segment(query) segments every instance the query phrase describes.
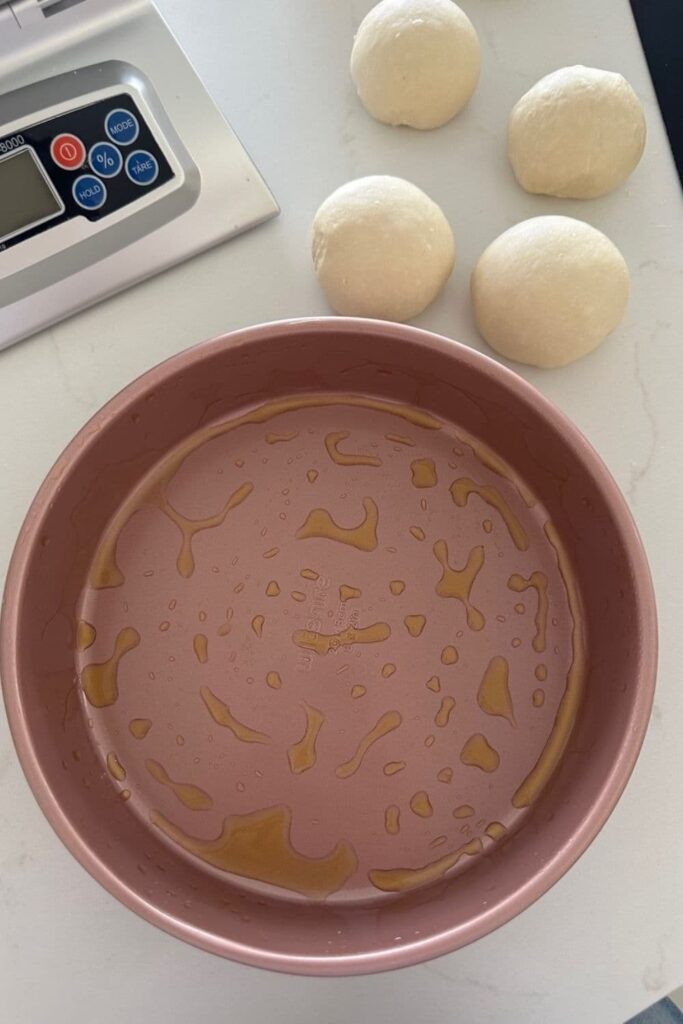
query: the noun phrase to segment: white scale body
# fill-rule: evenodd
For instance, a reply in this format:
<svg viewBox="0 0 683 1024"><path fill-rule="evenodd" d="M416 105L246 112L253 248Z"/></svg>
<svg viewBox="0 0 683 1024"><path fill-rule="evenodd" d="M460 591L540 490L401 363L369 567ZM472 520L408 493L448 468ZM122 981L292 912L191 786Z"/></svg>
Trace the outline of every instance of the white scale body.
<svg viewBox="0 0 683 1024"><path fill-rule="evenodd" d="M151 0L0 0L0 349L79 310L272 217L278 212L277 203L229 125L218 111Z"/></svg>

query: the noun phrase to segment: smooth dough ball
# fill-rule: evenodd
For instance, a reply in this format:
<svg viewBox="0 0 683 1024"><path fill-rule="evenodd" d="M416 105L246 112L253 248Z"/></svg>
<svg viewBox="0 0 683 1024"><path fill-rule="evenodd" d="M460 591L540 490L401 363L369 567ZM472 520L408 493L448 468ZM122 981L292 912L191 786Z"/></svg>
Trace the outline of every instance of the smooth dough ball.
<svg viewBox="0 0 683 1024"><path fill-rule="evenodd" d="M471 292L476 324L484 339L500 354L512 360L540 367L556 367L568 364L595 349L622 320L629 294L629 272L621 253L605 235L585 222L562 216L543 216L521 222L499 236L482 254L472 275Z"/></svg>
<svg viewBox="0 0 683 1024"><path fill-rule="evenodd" d="M451 0L382 0L363 20L356 35L351 56L351 75L361 100L370 114L381 122L392 125L406 125L419 129L431 129L445 124L465 106L477 85L480 72L480 47L476 31L465 13Z"/></svg>
<svg viewBox="0 0 683 1024"><path fill-rule="evenodd" d="M331 306L337 313L402 321L418 315L434 300L450 274L454 264L455 252L452 231L440 207L416 186L402 179L389 176L370 176L349 182L333 192L317 211L313 225L312 253L316 274Z"/></svg>
<svg viewBox="0 0 683 1024"><path fill-rule="evenodd" d="M568 198L592 198L606 194L623 182L637 166L645 146L646 124L642 106L630 84L619 74L579 65L560 69L542 78L517 102L510 115L508 126L508 155L518 182L526 191Z"/></svg>

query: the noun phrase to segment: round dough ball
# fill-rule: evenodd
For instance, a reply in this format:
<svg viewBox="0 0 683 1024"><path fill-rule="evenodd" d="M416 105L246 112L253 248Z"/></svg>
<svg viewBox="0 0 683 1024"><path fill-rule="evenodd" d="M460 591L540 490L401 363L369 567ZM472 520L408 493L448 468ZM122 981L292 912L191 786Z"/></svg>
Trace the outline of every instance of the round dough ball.
<svg viewBox="0 0 683 1024"><path fill-rule="evenodd" d="M605 235L585 222L562 216L544 216L523 221L505 232L492 242L480 257L471 278L471 291L476 324L484 339L500 354L512 360L540 367L558 367L572 362L595 349L622 320L629 294L629 272L621 253Z"/></svg>
<svg viewBox="0 0 683 1024"><path fill-rule="evenodd" d="M356 35L351 56L351 75L361 100L370 114L381 122L392 125L406 125L420 129L431 129L445 124L465 106L477 86L480 70L480 47L476 31L465 13L451 0L382 0L363 20Z"/></svg>
<svg viewBox="0 0 683 1024"><path fill-rule="evenodd" d="M508 122L508 155L518 182L528 192L578 199L598 197L611 191L624 181L637 166L645 146L646 124L642 106L630 84L619 74L579 65L560 69L542 78L514 106Z"/></svg>
<svg viewBox="0 0 683 1024"><path fill-rule="evenodd" d="M312 254L316 273L331 306L337 313L402 321L418 315L434 300L450 274L454 264L455 252L452 231L440 207L416 186L402 179L389 176L369 176L349 182L333 192L317 211L313 224Z"/></svg>

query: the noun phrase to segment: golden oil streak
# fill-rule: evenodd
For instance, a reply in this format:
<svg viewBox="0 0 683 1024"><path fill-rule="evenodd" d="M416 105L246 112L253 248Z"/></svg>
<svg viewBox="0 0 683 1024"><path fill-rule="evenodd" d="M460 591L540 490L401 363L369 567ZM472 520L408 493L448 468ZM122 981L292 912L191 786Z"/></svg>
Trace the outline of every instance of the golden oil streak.
<svg viewBox="0 0 683 1024"><path fill-rule="evenodd" d="M288 442L298 437L298 432L290 432L288 433L267 433L265 438L266 442L271 445L279 443Z"/></svg>
<svg viewBox="0 0 683 1024"><path fill-rule="evenodd" d="M474 607L471 602L471 592L476 579L484 564L485 559L484 548L480 546L476 546L470 551L465 566L459 570L453 569L448 562L449 554L447 542L442 539L436 541L433 547L434 556L442 567L442 576L435 588L436 592L440 597L457 599L462 603L465 609L468 627L475 631L480 631L485 626L485 619L481 611Z"/></svg>
<svg viewBox="0 0 683 1024"><path fill-rule="evenodd" d="M548 520L544 528L547 538L555 550L559 570L564 582L571 616L573 621L572 634L572 661L567 675L566 686L550 735L536 764L512 797L512 804L517 808L528 806L537 798L562 757L572 731L583 693L585 670L585 655L581 599L570 560L565 547L553 525Z"/></svg>
<svg viewBox="0 0 683 1024"><path fill-rule="evenodd" d="M359 550L369 552L375 550L378 544L377 535L377 528L379 517L378 507L372 498L366 497L361 500L365 515L359 526L348 528L339 526L333 519L327 510L320 508L313 509L302 526L297 530L296 538L300 540L314 538L327 539L354 547Z"/></svg>
<svg viewBox="0 0 683 1024"><path fill-rule="evenodd" d="M181 576L188 578L192 576L195 566L194 556L192 546L195 535L206 530L213 529L223 524L229 512L247 499L254 489L252 483L246 482L235 490L219 513L201 520L192 520L178 512L165 498L161 501L159 507L178 528L182 536L181 548L177 560L177 568Z"/></svg>
<svg viewBox="0 0 683 1024"><path fill-rule="evenodd" d="M265 617L261 614L254 616L251 622L251 627L256 636L260 638L262 635L265 622Z"/></svg>
<svg viewBox="0 0 683 1024"><path fill-rule="evenodd" d="M474 734L467 740L462 749L460 756L462 763L469 766L474 766L488 773L496 771L500 762L499 755L482 734Z"/></svg>
<svg viewBox="0 0 683 1024"><path fill-rule="evenodd" d="M297 646L311 650L320 655L324 655L342 646L383 642L391 635L391 629L387 623L379 622L363 628L350 627L336 634L326 634L305 630L296 630L292 637L293 641Z"/></svg>
<svg viewBox="0 0 683 1024"><path fill-rule="evenodd" d="M546 650L546 636L548 609L548 580L544 573L537 571L533 571L528 579L517 573L512 574L508 581L508 588L518 593L522 592L528 589L534 589L537 596L537 607L535 618L536 634L532 641L532 647L538 654Z"/></svg>
<svg viewBox="0 0 683 1024"><path fill-rule="evenodd" d="M399 727L402 721L401 715L396 711L389 711L380 717L375 725L360 741L355 753L352 758L338 766L335 772L338 778L345 779L354 774L360 767L364 758L371 747L382 738Z"/></svg>
<svg viewBox="0 0 683 1024"><path fill-rule="evenodd" d="M152 759L148 759L144 762L148 772L156 781L170 789L181 803L186 807L192 810L207 810L213 808L213 801L209 794L200 788L190 783L181 783L174 781L160 763Z"/></svg>
<svg viewBox="0 0 683 1024"><path fill-rule="evenodd" d="M127 773L114 751L112 751L107 754L106 760L107 768L111 776L116 780L120 782L125 781Z"/></svg>
<svg viewBox="0 0 683 1024"><path fill-rule="evenodd" d="M404 618L404 623L409 634L414 638L418 638L423 632L426 622L426 616L419 614L409 615Z"/></svg>
<svg viewBox="0 0 683 1024"><path fill-rule="evenodd" d="M483 847L480 839L475 838L457 849L428 864L421 868L415 868L372 869L368 873L368 878L373 885L382 891L391 892L402 892L415 889L444 877L449 870L465 855L472 856L482 852Z"/></svg>
<svg viewBox="0 0 683 1024"><path fill-rule="evenodd" d="M438 482L438 478L435 464L433 459L429 458L420 458L411 462L411 472L412 476L411 481L412 485L417 488L431 488L436 486Z"/></svg>
<svg viewBox="0 0 683 1024"><path fill-rule="evenodd" d="M118 670L121 659L129 652L138 646L140 642L140 634L133 627L125 627L117 635L112 656L107 660L101 663L92 663L84 667L81 673L81 685L90 704L99 708L113 705L118 697Z"/></svg>
<svg viewBox="0 0 683 1024"><path fill-rule="evenodd" d="M417 791L411 798L409 804L411 810L415 815L423 818L427 818L433 816L433 809L428 794L424 791Z"/></svg>
<svg viewBox="0 0 683 1024"><path fill-rule="evenodd" d="M152 727L152 720L145 718L134 718L129 723L129 730L133 737L139 740L144 739L147 735Z"/></svg>
<svg viewBox="0 0 683 1024"><path fill-rule="evenodd" d="M361 598L363 592L358 588L350 585L342 584L339 588L339 597L341 602L343 603L349 600Z"/></svg>
<svg viewBox="0 0 683 1024"><path fill-rule="evenodd" d="M389 805L385 811L385 828L388 834L395 835L400 832L400 810L398 806L394 805Z"/></svg>
<svg viewBox="0 0 683 1024"><path fill-rule="evenodd" d="M94 626L88 622L82 619L78 621L76 629L76 648L79 652L83 652L89 648L94 642L96 638L96 630Z"/></svg>
<svg viewBox="0 0 683 1024"><path fill-rule="evenodd" d="M494 488L488 485L481 485L468 478L460 478L452 483L450 490L453 501L459 507L464 507L467 503L471 494L476 494L487 504L498 512L505 524L512 540L518 550L525 551L529 548L528 538L523 527L501 494Z"/></svg>
<svg viewBox="0 0 683 1024"><path fill-rule="evenodd" d="M232 714L226 704L222 701L207 687L203 686L200 691L200 695L210 715L217 724L230 730L239 741L250 743L270 743L270 736L252 729L237 720Z"/></svg>
<svg viewBox="0 0 683 1024"><path fill-rule="evenodd" d="M306 716L306 724L304 733L300 740L288 749L288 758L291 771L295 774L299 774L312 768L316 762L316 743L321 728L325 720L324 715L317 709L303 702L302 706Z"/></svg>
<svg viewBox="0 0 683 1024"><path fill-rule="evenodd" d="M477 700L480 708L488 715L503 717L514 725L515 721L512 701L509 689L509 666L507 660L500 656L494 656L489 662L482 678L477 695Z"/></svg>
<svg viewBox="0 0 683 1024"><path fill-rule="evenodd" d="M201 664L205 664L208 660L208 639L206 635L198 632L193 639L193 647L196 658Z"/></svg>
<svg viewBox="0 0 683 1024"><path fill-rule="evenodd" d="M343 453L338 450L338 445L343 441L350 437L350 431L339 431L327 434L324 441L327 452L333 462L338 465L343 466L361 466L378 467L382 465L382 460L376 456L360 454Z"/></svg>
<svg viewBox="0 0 683 1024"><path fill-rule="evenodd" d="M448 723L451 714L456 704L455 699L449 696L442 697L442 699L440 707L435 717L435 724L439 727L445 727Z"/></svg>

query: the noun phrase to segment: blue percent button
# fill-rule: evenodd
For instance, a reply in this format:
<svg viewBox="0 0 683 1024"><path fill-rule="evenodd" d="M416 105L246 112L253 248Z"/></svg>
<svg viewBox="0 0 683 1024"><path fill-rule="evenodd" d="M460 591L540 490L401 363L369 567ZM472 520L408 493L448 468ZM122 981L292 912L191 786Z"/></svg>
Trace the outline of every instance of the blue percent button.
<svg viewBox="0 0 683 1024"><path fill-rule="evenodd" d="M138 138L139 132L139 124L136 116L126 109L119 108L111 111L107 116L105 120L105 130L108 137L111 141L121 145L130 145Z"/></svg>
<svg viewBox="0 0 683 1024"><path fill-rule="evenodd" d="M133 151L126 159L125 166L126 173L130 180L140 186L149 186L155 181L159 173L159 166L155 157L147 151L141 150Z"/></svg>
<svg viewBox="0 0 683 1024"><path fill-rule="evenodd" d="M96 210L102 207L107 197L107 190L103 181L93 175L86 174L78 177L74 182L72 188L72 192L75 202L81 207L86 210Z"/></svg>
<svg viewBox="0 0 683 1024"><path fill-rule="evenodd" d="M121 171L123 163L123 159L119 150L111 144L106 142L99 142L92 146L89 152L88 161L92 170L102 177L107 178L113 178Z"/></svg>

